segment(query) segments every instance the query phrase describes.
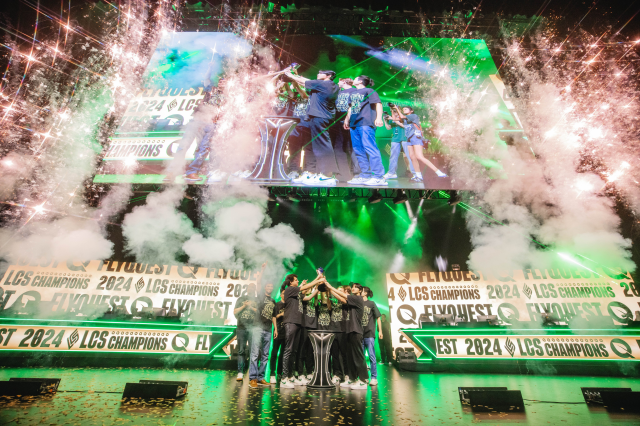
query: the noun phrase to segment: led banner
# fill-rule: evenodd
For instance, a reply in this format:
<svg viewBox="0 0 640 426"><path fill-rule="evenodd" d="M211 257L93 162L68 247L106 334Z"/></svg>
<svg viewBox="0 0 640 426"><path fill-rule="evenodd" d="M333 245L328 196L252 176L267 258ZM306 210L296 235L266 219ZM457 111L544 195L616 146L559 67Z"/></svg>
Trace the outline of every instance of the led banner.
<svg viewBox="0 0 640 426"><path fill-rule="evenodd" d="M228 32L168 32L160 38L142 79L142 87L130 101L115 134L111 140L94 181L98 183L163 183L167 167L175 157L179 142L193 173L203 178L188 183L219 183L217 179L209 181L205 177L212 167L225 167L223 141L238 133L237 125L214 114L214 108L204 107L203 103L225 109L232 104L239 108L237 113L243 117L241 127L257 136L264 117L289 113L305 121L308 102L305 94L298 94L294 87L274 89L274 83L267 79L258 87L259 75L250 76L256 85L248 85L233 66L250 57L263 75L272 67L281 69L293 63L300 63L298 74L315 80L318 70L333 70L342 78L356 79L360 74L370 77L384 112L384 125L376 127L375 138L386 173L398 175L389 182L392 187L415 189L465 189L465 183L449 165L453 133L445 119L438 119L437 110L462 108L457 102L462 98L479 98L467 108L467 119L461 119L462 126L472 127L476 112L490 121L498 145L526 141L524 130L484 40L468 39L326 35L292 35L280 40L271 40L277 50L278 66L262 59L265 47L241 35ZM425 156L432 166L423 166L423 181L412 181L409 153L402 154L399 142L407 140L404 127L390 105L411 107L424 134ZM336 100L338 108L335 119L344 120L349 103L343 92ZM328 129L333 141L350 137L339 122ZM311 134L302 130L293 142L297 147L311 143ZM204 124L215 118L219 128L205 139ZM470 155L484 167L493 168L494 160ZM337 155L338 167L348 168L347 159ZM294 161L285 147L281 160ZM356 99L351 105L354 113L360 110ZM449 93L445 98L436 94L441 89ZM449 84L461 87L457 93ZM223 170L231 175L238 170ZM226 85L219 85L221 79L226 79ZM348 178L337 185L345 186ZM261 153L256 145L255 156ZM175 182L184 182L180 176Z"/></svg>
<svg viewBox="0 0 640 426"><path fill-rule="evenodd" d="M95 260L84 262L55 263L11 265L0 282L0 314L21 315L31 318L82 318L89 319L100 317L108 310L118 311L121 307L135 316L140 316L143 308L160 308L164 310L161 314L191 319L195 324L236 325L233 308L238 298L247 294L248 285L257 282L260 271L204 268L195 266L150 264Z"/></svg>
<svg viewBox="0 0 640 426"><path fill-rule="evenodd" d="M569 335L565 336L515 335L466 335L462 334L450 335L431 334L426 330L405 330L404 334L421 350L417 354L420 359L423 351L426 358L449 359L530 359L563 360L571 359L576 360L635 360L640 358L640 334L636 336Z"/></svg>
<svg viewBox="0 0 640 426"><path fill-rule="evenodd" d="M627 273L618 275L602 270L594 271L571 269L556 269L542 270L533 269L510 271L499 274L475 271L420 272L387 274L387 290L394 348L412 348L399 329L419 327L418 319L423 314L426 321L433 321L436 314L452 314L460 321L475 321L480 316L495 315L505 325L526 323L539 324L543 322L542 314L550 314L554 318L576 328L600 328L604 325L626 324L633 319L636 311L640 310L640 290Z"/></svg>
<svg viewBox="0 0 640 426"><path fill-rule="evenodd" d="M214 352L233 335L233 331L211 332L206 331L176 330L103 328L64 326L44 326L0 325L0 350L49 351L76 351L125 352L147 354L155 353L162 354L181 354L190 355L197 354L206 355Z"/></svg>

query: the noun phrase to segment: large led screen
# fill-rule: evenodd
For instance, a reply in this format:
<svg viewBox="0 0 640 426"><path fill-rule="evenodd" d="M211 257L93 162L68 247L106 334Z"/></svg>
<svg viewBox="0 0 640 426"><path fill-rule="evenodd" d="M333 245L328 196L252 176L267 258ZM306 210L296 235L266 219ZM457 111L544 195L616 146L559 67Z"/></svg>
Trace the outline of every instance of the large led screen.
<svg viewBox="0 0 640 426"><path fill-rule="evenodd" d="M444 128L477 124L473 117L481 114L484 128L475 132L495 139L497 147L523 136L522 126L506 94L497 69L483 40L466 39L301 35L261 43L227 32L221 33L171 33L163 36L146 70L143 86L130 102L119 127L108 146L101 169L95 177L95 182L225 184L232 180L245 180L259 184L266 183L250 177L261 157L260 126L266 117L288 115L299 119L278 157L268 160L281 162L285 175L292 178L317 166L315 138L326 133L334 146L336 186L364 187L363 180L349 184L358 173L367 179L384 167L386 187L418 189L464 189L464 181L451 166L452 150ZM343 123L348 110L360 108L360 100L339 91L335 97L336 111L329 123L314 136L306 124L310 92L284 75L269 76L294 63L298 64L297 75L316 80L319 71L330 70L336 72L335 83L345 85L363 75L373 80L371 87L377 96L369 95L375 143L367 147L368 170L362 170L351 142L353 129L345 130ZM456 123L451 122L451 114L443 114L448 101L465 96L466 107L455 116ZM406 146L408 126L423 134L419 145ZM470 154L468 159L489 169L494 166L491 161ZM273 180L270 185L314 185L309 182ZM376 103L382 106L382 121L377 123L378 112ZM397 113L416 116L413 124ZM205 115L197 124L194 119L198 114ZM487 113L491 124L487 133ZM423 179L416 179L416 172L420 172Z"/></svg>

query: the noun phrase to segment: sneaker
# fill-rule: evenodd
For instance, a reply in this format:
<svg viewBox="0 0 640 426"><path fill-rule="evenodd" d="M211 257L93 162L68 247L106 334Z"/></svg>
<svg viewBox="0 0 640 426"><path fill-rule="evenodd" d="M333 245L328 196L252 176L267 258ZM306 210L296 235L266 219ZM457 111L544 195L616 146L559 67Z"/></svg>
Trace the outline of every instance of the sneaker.
<svg viewBox="0 0 640 426"><path fill-rule="evenodd" d="M392 362L389 362L388 365L391 366L392 364Z"/></svg>
<svg viewBox="0 0 640 426"><path fill-rule="evenodd" d="M448 175L444 173L439 170L437 170L436 173L438 177L448 177Z"/></svg>
<svg viewBox="0 0 640 426"><path fill-rule="evenodd" d="M333 177L328 177L320 173L314 176L312 179L308 179L302 183L305 185L312 186L335 186L338 180Z"/></svg>
<svg viewBox="0 0 640 426"><path fill-rule="evenodd" d="M386 173L383 177L386 179L397 179L397 174L393 173L394 174L388 173Z"/></svg>
<svg viewBox="0 0 640 426"><path fill-rule="evenodd" d="M241 179L242 178L246 178L245 179L249 177L252 173L252 171L248 170L246 170L240 174Z"/></svg>
<svg viewBox="0 0 640 426"><path fill-rule="evenodd" d="M215 171L210 172L207 177L207 182L221 182L226 176L228 174L219 170L215 170Z"/></svg>
<svg viewBox="0 0 640 426"><path fill-rule="evenodd" d="M283 379L280 384L280 388L294 388L294 382L291 380L293 379Z"/></svg>
<svg viewBox="0 0 640 426"><path fill-rule="evenodd" d="M238 373L237 378L236 380L238 381L242 381L244 376L243 373Z"/></svg>
<svg viewBox="0 0 640 426"><path fill-rule="evenodd" d="M380 178L372 178L363 183L364 185L371 186L387 186L388 184L384 178L384 177Z"/></svg>
<svg viewBox="0 0 640 426"><path fill-rule="evenodd" d="M355 382L351 385L351 389L367 389L368 386L367 383L359 380L360 381Z"/></svg>
<svg viewBox="0 0 640 426"><path fill-rule="evenodd" d="M415 175L411 178L411 181L416 182L423 182L423 178L419 176Z"/></svg>
<svg viewBox="0 0 640 426"><path fill-rule="evenodd" d="M347 378L345 378L345 381L340 384L340 387L343 388L351 388L354 383L352 382Z"/></svg>
<svg viewBox="0 0 640 426"><path fill-rule="evenodd" d="M257 384L261 386L269 386L272 384L268 382L263 379L257 382Z"/></svg>
<svg viewBox="0 0 640 426"><path fill-rule="evenodd" d="M305 171L299 177L292 179L292 183L299 184L303 184L309 179L311 179L315 177L315 174L310 173Z"/></svg>
<svg viewBox="0 0 640 426"><path fill-rule="evenodd" d="M338 376L334 375L331 380L332 380L332 381L336 386L340 386L340 378Z"/></svg>
<svg viewBox="0 0 640 426"><path fill-rule="evenodd" d="M361 176L357 176L347 182L348 184L363 185L364 183L365 182L369 180L369 178L359 177Z"/></svg>
<svg viewBox="0 0 640 426"><path fill-rule="evenodd" d="M271 376L270 379L270 384L275 384L277 383L276 376Z"/></svg>
<svg viewBox="0 0 640 426"><path fill-rule="evenodd" d="M369 383L370 386L375 386L379 383L378 382L376 378L374 378L370 380Z"/></svg>
<svg viewBox="0 0 640 426"><path fill-rule="evenodd" d="M293 180L299 177L301 175L298 173L299 172L293 171L289 173L288 176L291 180Z"/></svg>
<svg viewBox="0 0 640 426"><path fill-rule="evenodd" d="M202 180L201 176L196 173L192 173L184 176L184 180L188 182L196 182Z"/></svg>
<svg viewBox="0 0 640 426"><path fill-rule="evenodd" d="M249 387L252 389L257 389L258 387L258 383L256 379L252 379L254 380L250 380Z"/></svg>
<svg viewBox="0 0 640 426"><path fill-rule="evenodd" d="M295 379L293 380L293 384L296 386L300 386L305 385L305 384L302 378L304 376L300 375Z"/></svg>

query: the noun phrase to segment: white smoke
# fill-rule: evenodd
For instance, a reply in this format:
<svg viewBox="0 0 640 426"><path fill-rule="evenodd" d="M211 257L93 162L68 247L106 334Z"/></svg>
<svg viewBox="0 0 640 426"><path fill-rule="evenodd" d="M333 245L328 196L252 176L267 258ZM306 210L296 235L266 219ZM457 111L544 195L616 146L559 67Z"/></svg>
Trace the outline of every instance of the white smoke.
<svg viewBox="0 0 640 426"><path fill-rule="evenodd" d="M518 121L522 122L525 137L515 137L505 142L497 139L496 124L501 123L508 127L507 121L501 118L498 106L502 101L500 97L492 94L501 83L487 82L481 85L442 73L438 78L438 84L425 86L426 100L434 106L430 118L434 126L431 132L451 158L450 170L455 179L475 194L466 218L473 245L468 264L471 269L519 269L532 266L545 267L561 261L559 252L581 255L601 265L632 270L636 267L630 259L630 241L620 236L620 221L612 201L603 190L606 184L596 167L586 167L599 146L621 144L621 138L617 140L606 137L626 131L620 123L607 122L599 109L590 107L592 101L565 89L576 75L567 70L551 67L551 71L532 71L528 67L527 57L514 50L509 63L518 77L515 81L518 87L504 94L514 103ZM627 103L628 96L620 95L619 104ZM628 148L621 146L619 152L628 152Z"/></svg>

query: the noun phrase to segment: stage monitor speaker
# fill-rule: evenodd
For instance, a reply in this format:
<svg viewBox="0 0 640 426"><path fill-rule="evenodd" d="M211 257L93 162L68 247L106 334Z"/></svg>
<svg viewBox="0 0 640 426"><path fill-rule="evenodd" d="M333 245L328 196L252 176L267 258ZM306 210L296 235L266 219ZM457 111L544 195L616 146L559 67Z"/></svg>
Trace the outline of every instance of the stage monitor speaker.
<svg viewBox="0 0 640 426"><path fill-rule="evenodd" d="M520 390L491 390L489 391L468 391L467 393L472 411L481 412L491 412L495 411L500 412L524 412L524 403Z"/></svg>
<svg viewBox="0 0 640 426"><path fill-rule="evenodd" d="M126 383L122 398L133 398L150 399L154 398L175 399L183 396L187 393L188 382L176 381L141 380L140 380L139 383Z"/></svg>
<svg viewBox="0 0 640 426"><path fill-rule="evenodd" d="M633 412L635 413L640 412L640 392L618 391L603 390L600 393L603 405L608 411L627 412Z"/></svg>
<svg viewBox="0 0 640 426"><path fill-rule="evenodd" d="M57 390L61 379L55 378L10 378L10 381L0 381L0 395L9 396L14 396L18 395L25 396L41 395L55 393Z"/></svg>
<svg viewBox="0 0 640 426"><path fill-rule="evenodd" d="M461 403L468 404L469 402L468 391L490 391L503 390L507 390L507 387L458 387L459 397Z"/></svg>
<svg viewBox="0 0 640 426"><path fill-rule="evenodd" d="M581 387L581 389L584 399L587 404L603 404L601 392L611 392L609 391L618 392L632 392L631 388L611 388L589 387Z"/></svg>

